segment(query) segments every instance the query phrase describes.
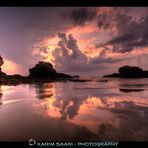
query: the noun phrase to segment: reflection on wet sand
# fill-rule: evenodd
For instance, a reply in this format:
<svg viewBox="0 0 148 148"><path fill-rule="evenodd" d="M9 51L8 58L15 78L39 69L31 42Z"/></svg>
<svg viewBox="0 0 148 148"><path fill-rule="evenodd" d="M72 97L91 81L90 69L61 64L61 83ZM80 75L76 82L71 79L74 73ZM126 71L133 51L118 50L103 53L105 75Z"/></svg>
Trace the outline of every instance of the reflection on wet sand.
<svg viewBox="0 0 148 148"><path fill-rule="evenodd" d="M126 97L110 96L100 97L92 96L79 98L75 97L65 98L64 99L65 93L64 96L56 97L56 94L58 94L57 89L55 94L50 98L46 97L44 101L39 104L34 104L33 106L35 110L38 109L47 117L57 118L61 120L64 120L77 126L86 128L90 132L97 136L101 139L106 140L147 140L148 134L148 128L147 124L148 116L148 100L140 98ZM47 86L48 88L43 88L43 90L47 90L44 96L48 96L48 92L49 88L46 84L45 87ZM52 85L52 89L56 89L56 87Z"/></svg>
<svg viewBox="0 0 148 148"><path fill-rule="evenodd" d="M72 82L64 83L42 83L34 85L23 85L11 87L2 86L1 89L3 95L1 100L3 104L0 107L0 114L1 118L0 123L0 140L28 140L28 138L32 138L40 140L57 141L57 140L68 141L66 140L75 141L111 140L132 141L147 141L148 133L148 127L147 123L148 119L148 89L146 86L146 81L142 82L144 83L143 87L137 88L136 84L131 88L122 86L126 83L127 85L132 83L131 81L111 80L106 83L93 82L77 83ZM144 91L133 91L130 93L125 93L120 91L120 89L144 89ZM13 115L10 119L10 115Z"/></svg>
<svg viewBox="0 0 148 148"><path fill-rule="evenodd" d="M41 99L50 98L53 94L53 83L49 84L51 83L48 84L46 83L41 83L37 85L36 86L36 90L37 98Z"/></svg>

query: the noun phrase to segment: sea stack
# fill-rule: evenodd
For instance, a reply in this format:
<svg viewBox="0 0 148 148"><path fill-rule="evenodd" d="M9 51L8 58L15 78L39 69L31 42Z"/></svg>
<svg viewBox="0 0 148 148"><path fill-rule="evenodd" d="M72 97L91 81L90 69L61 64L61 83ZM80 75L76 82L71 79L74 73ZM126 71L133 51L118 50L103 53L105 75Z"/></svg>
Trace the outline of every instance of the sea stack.
<svg viewBox="0 0 148 148"><path fill-rule="evenodd" d="M118 71L120 73L114 73L110 75L105 75L102 77L112 77L127 78L148 78L148 71L146 71L139 67L134 66L130 66L126 65L127 66L120 67Z"/></svg>
<svg viewBox="0 0 148 148"><path fill-rule="evenodd" d="M29 69L29 77L36 78L44 78L42 79L47 78L72 78L72 76L66 74L60 73L59 73L54 69L52 64L49 62L45 62L41 61L37 64L33 67L34 68Z"/></svg>

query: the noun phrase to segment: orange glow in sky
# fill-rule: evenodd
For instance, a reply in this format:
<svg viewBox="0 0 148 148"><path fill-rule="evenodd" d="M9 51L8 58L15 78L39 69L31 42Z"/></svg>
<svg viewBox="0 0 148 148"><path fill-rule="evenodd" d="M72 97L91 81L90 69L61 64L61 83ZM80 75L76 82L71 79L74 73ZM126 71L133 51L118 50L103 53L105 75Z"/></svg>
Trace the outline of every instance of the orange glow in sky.
<svg viewBox="0 0 148 148"><path fill-rule="evenodd" d="M19 65L10 60L6 59L4 59L4 64L2 66L2 71L8 74L16 74L17 71L20 71L20 69Z"/></svg>

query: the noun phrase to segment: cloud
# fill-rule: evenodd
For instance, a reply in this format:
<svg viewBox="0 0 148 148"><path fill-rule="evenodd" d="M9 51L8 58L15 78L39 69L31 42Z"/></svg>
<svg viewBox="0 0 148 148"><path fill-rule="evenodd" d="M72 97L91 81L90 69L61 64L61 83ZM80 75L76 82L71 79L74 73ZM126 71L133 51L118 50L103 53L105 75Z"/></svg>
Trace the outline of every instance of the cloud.
<svg viewBox="0 0 148 148"><path fill-rule="evenodd" d="M58 48L55 48L52 53L52 54L54 58L54 63L56 67L57 65L57 69L59 69L63 71L67 70L69 70L67 69L72 70L72 69L77 71L76 68L78 68L78 64L80 66L79 64L83 64L84 65L88 59L86 55L82 53L82 52L78 47L77 42L73 37L71 34L67 37L65 33L58 33L58 36L60 40L59 41L57 45L58 45Z"/></svg>
<svg viewBox="0 0 148 148"><path fill-rule="evenodd" d="M147 26L148 22L148 16L146 12L144 16L139 16L139 18L134 17L134 15L130 15L130 13L125 13L126 11L126 9L116 9L118 10L114 10L113 14L106 14L102 15L99 17L100 19L98 22L98 27L102 27L105 29L113 27L115 27L116 33L116 34L113 38L102 45L100 46L108 45L112 45L113 47L113 52L118 52L122 53L129 52L138 48L148 47L148 39L147 41L148 36L148 30ZM148 12L147 8L145 11ZM130 10L129 8L128 10Z"/></svg>
<svg viewBox="0 0 148 148"><path fill-rule="evenodd" d="M27 74L28 74L28 68L33 66L38 60L40 60L39 56L34 56L34 54L32 54L32 46L38 42L43 42L41 41L45 38L51 38L55 35L60 31L66 31L71 25L68 21L64 21L66 23L63 23L63 19L61 16L64 11L68 10L71 8L63 9L65 8L41 7L34 8L30 7L27 8L23 7L16 7L10 8L4 7L6 8L0 8L0 15L1 21L0 30L1 34L0 39L0 54L5 58L15 63L20 64L21 68L21 71L16 71L16 73ZM45 48L43 47L44 48L40 49L42 53L47 52Z"/></svg>
<svg viewBox="0 0 148 148"><path fill-rule="evenodd" d="M97 9L93 8L94 9L90 8L77 8L79 9L75 9L70 12L69 17L73 22L75 25L83 26L84 25L89 21L93 20L96 16L97 14Z"/></svg>
<svg viewBox="0 0 148 148"><path fill-rule="evenodd" d="M79 8L73 7L57 7L53 8L49 7L45 8L40 7L36 8L17 8L0 8L0 15L1 21L0 30L1 34L0 41L0 53L3 58L11 61L21 66L21 71L16 71L16 73L27 74L28 72L28 68L33 66L38 60L47 60L53 49L54 51L52 54L54 58L55 63L53 63L55 66L64 72L93 72L99 72L99 70L106 69L106 65L111 63L115 64L123 60L122 56L126 53L131 53L134 49L139 50L140 48L147 47L147 43L148 31L147 27L148 21L147 8L122 8L118 7L114 8L112 7L108 8L98 7L100 8L92 7ZM56 36L58 32L65 32L68 34L73 34L80 41L78 41L71 35L62 34L58 34L60 40L58 43L52 42L52 39L58 40ZM89 57L90 52L86 55L85 53L89 51L88 47L95 47L90 49L93 53L93 58ZM108 53L114 54L120 54L121 58L108 56ZM46 42L50 39L52 43L50 45ZM108 48L109 44L112 48ZM97 43L96 47L93 46Z"/></svg>
<svg viewBox="0 0 148 148"><path fill-rule="evenodd" d="M69 34L67 37L66 33L58 33L59 41L57 45L59 46L53 50L52 55L54 57L53 64L54 62L54 67L59 71L66 72L72 74L76 74L85 73L90 74L88 73L93 73L100 70L104 69L107 67L103 64L117 63L117 62L125 60L125 58L116 58L108 57L106 56L110 49L106 47L104 47L98 56L93 58L88 56L80 50L77 44L77 40L74 38L72 34Z"/></svg>
<svg viewBox="0 0 148 148"><path fill-rule="evenodd" d="M110 14L106 13L108 14L100 14L97 16L97 20L96 24L98 28L106 30L108 29L112 29L114 26L115 25L111 22L114 20L114 16Z"/></svg>

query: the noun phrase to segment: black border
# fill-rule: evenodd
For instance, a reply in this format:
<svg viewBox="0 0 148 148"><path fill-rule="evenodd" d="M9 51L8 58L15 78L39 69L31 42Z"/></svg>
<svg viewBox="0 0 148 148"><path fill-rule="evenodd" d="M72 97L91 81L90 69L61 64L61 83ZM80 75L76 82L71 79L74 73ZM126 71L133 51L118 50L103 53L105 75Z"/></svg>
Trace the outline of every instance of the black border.
<svg viewBox="0 0 148 148"><path fill-rule="evenodd" d="M39 7L46 6L44 7L51 6L69 6L74 7L74 6L78 7L79 6L97 6L148 6L148 1L146 0L0 0L0 6L14 6L12 7L18 6L22 7L26 6L29 7L34 6Z"/></svg>

